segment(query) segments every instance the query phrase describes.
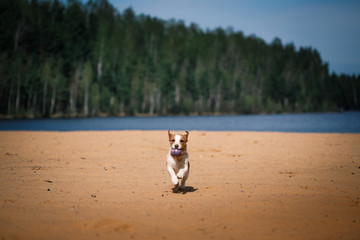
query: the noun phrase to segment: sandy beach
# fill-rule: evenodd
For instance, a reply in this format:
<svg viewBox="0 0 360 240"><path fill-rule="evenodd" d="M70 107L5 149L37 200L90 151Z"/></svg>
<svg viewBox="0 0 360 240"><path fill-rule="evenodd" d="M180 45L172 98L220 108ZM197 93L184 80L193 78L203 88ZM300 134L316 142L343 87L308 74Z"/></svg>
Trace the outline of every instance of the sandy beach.
<svg viewBox="0 0 360 240"><path fill-rule="evenodd" d="M313 134L257 132L190 132L188 150L190 155L191 169L185 192L175 193L165 166L168 143L167 131L101 131L95 132L0 132L0 239L172 239L360 239L360 134Z"/></svg>

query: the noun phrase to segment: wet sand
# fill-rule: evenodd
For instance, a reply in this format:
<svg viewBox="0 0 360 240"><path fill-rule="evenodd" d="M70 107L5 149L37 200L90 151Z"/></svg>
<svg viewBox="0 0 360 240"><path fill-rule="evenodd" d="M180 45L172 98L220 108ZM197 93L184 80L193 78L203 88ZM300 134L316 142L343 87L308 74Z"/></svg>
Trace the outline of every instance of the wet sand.
<svg viewBox="0 0 360 240"><path fill-rule="evenodd" d="M310 134L254 132L190 132L188 148L190 154L191 170L185 192L173 193L171 181L165 166L168 143L167 131L112 131L106 132L0 132L0 239L196 239L359 239L360 233L360 134Z"/></svg>

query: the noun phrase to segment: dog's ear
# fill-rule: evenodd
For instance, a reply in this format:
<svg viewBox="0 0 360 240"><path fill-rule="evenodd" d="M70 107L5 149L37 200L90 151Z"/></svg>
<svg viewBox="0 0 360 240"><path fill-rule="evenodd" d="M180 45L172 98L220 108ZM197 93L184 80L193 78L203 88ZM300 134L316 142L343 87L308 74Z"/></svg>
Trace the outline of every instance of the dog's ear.
<svg viewBox="0 0 360 240"><path fill-rule="evenodd" d="M188 140L189 132L188 131L184 131L186 132L186 143Z"/></svg>
<svg viewBox="0 0 360 240"><path fill-rule="evenodd" d="M171 141L171 134L169 129L168 132L169 141Z"/></svg>

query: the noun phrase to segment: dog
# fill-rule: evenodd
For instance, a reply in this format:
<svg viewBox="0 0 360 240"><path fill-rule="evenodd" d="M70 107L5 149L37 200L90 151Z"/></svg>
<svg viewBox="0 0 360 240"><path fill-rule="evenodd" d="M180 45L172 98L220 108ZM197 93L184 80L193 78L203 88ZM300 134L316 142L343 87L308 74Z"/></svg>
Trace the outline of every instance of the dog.
<svg viewBox="0 0 360 240"><path fill-rule="evenodd" d="M177 190L179 186L179 181L181 180L180 188L183 190L185 189L185 183L188 178L189 174L190 167L189 158L189 154L187 151L187 145L189 132L185 130L186 134L171 134L169 129L168 131L169 140L170 144L169 151L167 155L167 162L166 166L171 178L172 182Z"/></svg>

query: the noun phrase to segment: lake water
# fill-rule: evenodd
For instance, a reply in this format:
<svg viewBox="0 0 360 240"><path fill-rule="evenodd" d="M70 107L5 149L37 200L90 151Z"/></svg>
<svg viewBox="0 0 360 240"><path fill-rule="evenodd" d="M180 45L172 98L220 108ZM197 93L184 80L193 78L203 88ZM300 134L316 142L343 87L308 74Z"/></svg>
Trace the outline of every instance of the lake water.
<svg viewBox="0 0 360 240"><path fill-rule="evenodd" d="M360 133L360 112L346 112L342 113L326 113L304 114L284 114L262 115L246 115L224 116L177 116L155 117L128 117L86 118L47 119L0 120L0 130L52 131L86 131L93 130L97 131L118 130L193 130L216 131L265 131L288 132L331 133Z"/></svg>

